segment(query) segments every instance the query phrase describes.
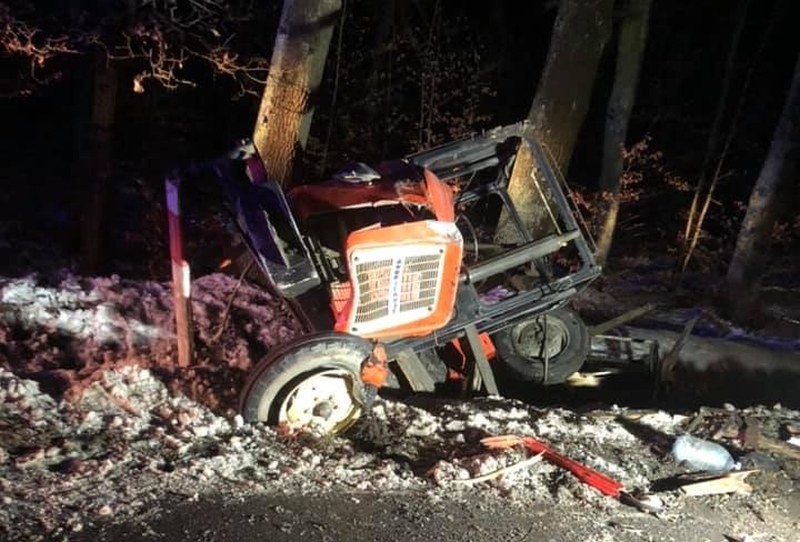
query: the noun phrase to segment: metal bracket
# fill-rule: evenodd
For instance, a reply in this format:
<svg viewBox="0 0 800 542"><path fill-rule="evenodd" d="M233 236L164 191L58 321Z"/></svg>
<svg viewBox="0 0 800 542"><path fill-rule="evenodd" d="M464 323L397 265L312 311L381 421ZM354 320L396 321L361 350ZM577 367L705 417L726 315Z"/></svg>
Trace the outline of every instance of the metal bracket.
<svg viewBox="0 0 800 542"><path fill-rule="evenodd" d="M406 349L397 353L396 358L397 364L414 392L431 392L435 391L435 384L433 379L430 374L424 366L418 355L412 349Z"/></svg>
<svg viewBox="0 0 800 542"><path fill-rule="evenodd" d="M500 396L499 390L494 377L493 371L483 350L475 324L469 324L465 329L468 346L471 356L474 361L477 372L476 376L480 377L475 379L474 384L480 385L481 380L484 387L489 395Z"/></svg>

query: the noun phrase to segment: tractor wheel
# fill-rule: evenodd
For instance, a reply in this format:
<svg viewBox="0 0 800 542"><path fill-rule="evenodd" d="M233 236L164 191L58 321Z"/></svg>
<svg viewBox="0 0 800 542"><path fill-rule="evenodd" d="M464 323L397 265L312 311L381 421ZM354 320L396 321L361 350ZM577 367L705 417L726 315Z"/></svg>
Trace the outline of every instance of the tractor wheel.
<svg viewBox="0 0 800 542"><path fill-rule="evenodd" d="M248 380L241 398L240 409L245 420L250 422L261 421L294 429L304 428L320 435L336 434L344 430L358 418L363 404L364 391L360 378L361 364L373 350L370 342L354 336L334 333L325 334L303 337L269 354L256 365Z"/></svg>
<svg viewBox="0 0 800 542"><path fill-rule="evenodd" d="M492 337L499 357L507 369L514 377L527 381L547 385L563 383L569 376L581 368L589 352L590 340L588 329L578 315L568 309L560 308L524 320L496 333ZM549 365L545 371L545 356Z"/></svg>

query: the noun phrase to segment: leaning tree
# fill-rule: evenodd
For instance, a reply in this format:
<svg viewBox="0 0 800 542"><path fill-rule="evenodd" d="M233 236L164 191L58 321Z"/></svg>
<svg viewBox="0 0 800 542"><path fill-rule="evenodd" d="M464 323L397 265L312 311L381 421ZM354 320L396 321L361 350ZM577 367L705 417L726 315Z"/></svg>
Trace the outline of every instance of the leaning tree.
<svg viewBox="0 0 800 542"><path fill-rule="evenodd" d="M567 170L578 135L589 107L597 69L605 47L612 33L612 20L613 0L562 0L558 9L544 70L540 78L534 99L527 117L533 134L552 156L558 169L563 172ZM524 224L529 231L539 233L546 231L547 217L546 207L539 204L539 196L532 186L532 159L523 151L518 155L509 186L509 193L516 205ZM502 217L496 240L503 242L514 242L514 228Z"/></svg>
<svg viewBox="0 0 800 542"><path fill-rule="evenodd" d="M767 155L751 194L746 214L741 226L733 256L727 274L727 282L729 297L734 303L734 309L740 315L746 311L752 302L768 258L768 245L771 232L777 217L779 205L779 195L784 184L796 179L798 160L800 149L800 55L795 65L792 81Z"/></svg>
<svg viewBox="0 0 800 542"><path fill-rule="evenodd" d="M294 158L298 147L305 148L314 111L314 99L321 81L334 27L341 9L341 0L284 0L281 18L273 49L267 80L262 96L253 134L253 141L264 163L268 176L282 184L290 183Z"/></svg>

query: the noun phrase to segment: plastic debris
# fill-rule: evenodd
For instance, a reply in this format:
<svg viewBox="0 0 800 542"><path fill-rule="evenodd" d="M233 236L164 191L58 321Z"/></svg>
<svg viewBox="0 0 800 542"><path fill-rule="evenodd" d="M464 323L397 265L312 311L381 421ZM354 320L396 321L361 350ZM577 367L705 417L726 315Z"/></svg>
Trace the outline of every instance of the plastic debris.
<svg viewBox="0 0 800 542"><path fill-rule="evenodd" d="M753 490L752 486L744 480L749 476L759 470L749 470L747 471L731 472L719 475L707 475L712 477L708 479L689 483L681 486L680 489L683 494L691 496L697 496L723 494L731 493L744 494L750 494Z"/></svg>
<svg viewBox="0 0 800 542"><path fill-rule="evenodd" d="M682 464L694 470L708 472L725 472L740 468L726 449L718 444L687 435L682 435L675 440L672 449L672 455L677 464Z"/></svg>
<svg viewBox="0 0 800 542"><path fill-rule="evenodd" d="M780 470L780 466L776 460L768 454L760 451L754 451L740 457L740 463L743 469L756 469L767 472L776 472Z"/></svg>

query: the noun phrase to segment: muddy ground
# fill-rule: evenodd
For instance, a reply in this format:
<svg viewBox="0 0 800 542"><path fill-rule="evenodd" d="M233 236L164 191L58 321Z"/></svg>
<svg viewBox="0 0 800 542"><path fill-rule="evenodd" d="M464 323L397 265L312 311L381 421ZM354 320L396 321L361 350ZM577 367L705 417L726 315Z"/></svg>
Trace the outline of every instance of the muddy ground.
<svg viewBox="0 0 800 542"><path fill-rule="evenodd" d="M795 336L752 333L707 318L687 344L679 366L694 372L696 386L653 400L652 376L640 367L630 373L582 379L570 387L519 391L511 398L383 397L365 420L342 437L321 441L245 423L234 415L235 398L248 369L262 354L299 331L286 308L253 285L242 284L226 318L226 306L237 281L224 275L210 275L194 282L199 357L190 369L176 367L168 286L159 283L109 278L84 278L65 273L0 279L0 538L4 540L377 540L715 540L796 541L800 530L800 462L784 449L764 448L783 439L782 427L800 420L794 384L800 365ZM485 435L531 435L634 489L650 490L664 500L663 511L648 514L604 496L547 461L477 484L468 480L516 464L528 457L526 450L487 451L479 442ZM761 470L746 480L753 486L750 494L684 497L669 481L687 470L670 459L671 440L686 432L722 443L742 464ZM619 333L656 337L666 352L693 311L671 309L651 316L652 328L624 328ZM614 310L607 301L618 293L608 285L576 304L587 314ZM758 374L784 383L784 399L769 385L754 385ZM723 374L734 386L719 398L710 393ZM741 433L745 421L763 437L759 444ZM743 380L725 369L736 366L753 369Z"/></svg>

